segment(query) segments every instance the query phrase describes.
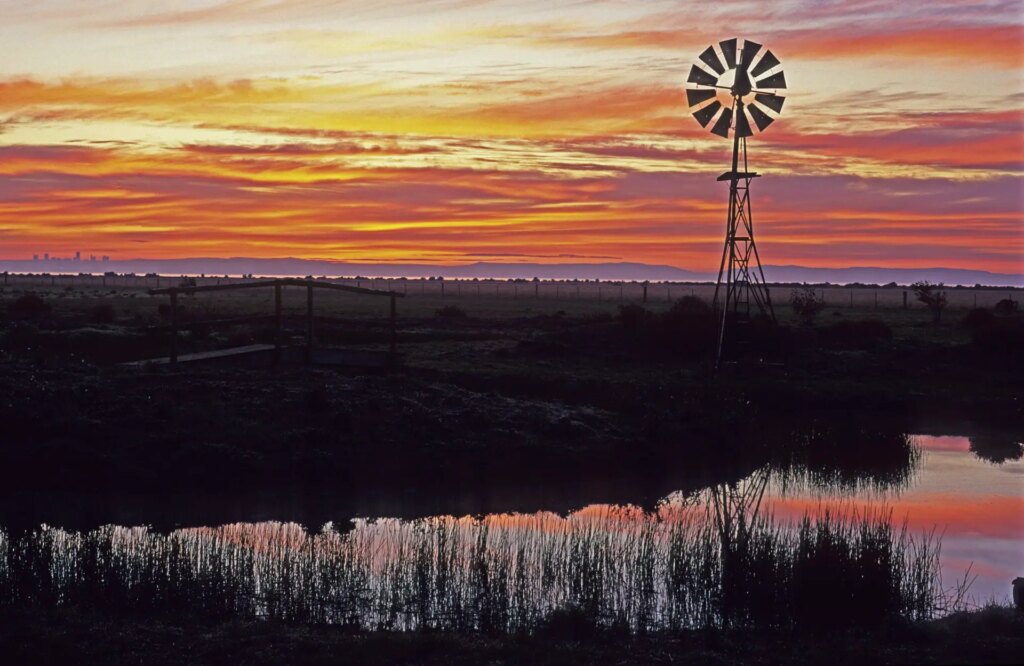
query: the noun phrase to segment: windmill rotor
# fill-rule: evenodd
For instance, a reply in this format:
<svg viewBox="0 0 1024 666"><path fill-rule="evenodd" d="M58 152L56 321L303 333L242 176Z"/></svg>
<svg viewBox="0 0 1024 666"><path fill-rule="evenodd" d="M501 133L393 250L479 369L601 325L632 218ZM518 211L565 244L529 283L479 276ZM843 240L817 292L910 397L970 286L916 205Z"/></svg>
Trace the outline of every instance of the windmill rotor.
<svg viewBox="0 0 1024 666"><path fill-rule="evenodd" d="M745 138L764 131L780 116L785 98L778 92L787 88L786 79L779 60L772 51L751 40L732 38L708 46L698 57L698 62L693 63L688 74L687 104L690 112L702 127L710 128L710 132L724 138ZM728 92L733 101L727 105L720 100L718 91Z"/></svg>

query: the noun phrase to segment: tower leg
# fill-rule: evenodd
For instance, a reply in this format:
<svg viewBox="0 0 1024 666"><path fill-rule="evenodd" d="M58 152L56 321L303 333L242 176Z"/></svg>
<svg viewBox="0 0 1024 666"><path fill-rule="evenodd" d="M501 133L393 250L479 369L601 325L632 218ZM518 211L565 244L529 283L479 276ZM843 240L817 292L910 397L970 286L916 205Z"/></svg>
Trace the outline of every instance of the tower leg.
<svg viewBox="0 0 1024 666"><path fill-rule="evenodd" d="M718 317L718 336L716 352L716 367L735 354L734 346L739 340L737 328L750 320L752 314L767 316L774 322L775 317L754 237L750 196L750 182L755 175L747 172L746 139L734 135L733 170L721 178L730 180L729 202L725 242L715 294L714 306ZM736 108L738 113L743 114L743 102L737 99ZM742 154L743 172L738 170Z"/></svg>

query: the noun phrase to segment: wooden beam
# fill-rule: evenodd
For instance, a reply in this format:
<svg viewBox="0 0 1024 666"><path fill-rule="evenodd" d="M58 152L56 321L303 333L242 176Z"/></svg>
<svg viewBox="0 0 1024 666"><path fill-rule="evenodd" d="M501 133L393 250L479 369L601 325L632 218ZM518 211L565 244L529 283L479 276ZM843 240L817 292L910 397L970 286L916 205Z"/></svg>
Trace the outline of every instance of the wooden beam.
<svg viewBox="0 0 1024 666"><path fill-rule="evenodd" d="M195 293L257 288L273 286L289 286L310 287L377 296L403 295L395 292L371 289L320 281L286 278L281 279L261 280L250 282L216 285L188 286L180 286L149 290L148 293L152 295L162 295L174 293Z"/></svg>

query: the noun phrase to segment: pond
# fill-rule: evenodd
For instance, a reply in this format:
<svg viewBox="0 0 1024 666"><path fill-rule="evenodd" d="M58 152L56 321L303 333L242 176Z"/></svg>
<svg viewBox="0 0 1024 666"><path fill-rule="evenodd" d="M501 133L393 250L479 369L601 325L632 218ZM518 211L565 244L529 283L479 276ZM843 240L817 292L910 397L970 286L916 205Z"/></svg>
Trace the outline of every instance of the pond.
<svg viewBox="0 0 1024 666"><path fill-rule="evenodd" d="M411 629L426 627L512 631L534 626L555 609L579 608L603 623L622 623L634 630L735 625L788 626L864 620L883 614L919 619L990 601L1008 603L1011 579L1024 573L1024 469L1020 443L1014 438L884 434L864 439L865 452L847 446L823 456L820 446L797 447L734 482L670 493L652 506L589 504L569 512L496 513L474 516L336 518L324 526L283 522L295 517L294 509L259 508L258 521L160 531L144 527L113 527L67 531L60 526L8 531L0 539L0 591L4 598L103 605L155 613L181 611L352 624L368 628ZM252 521L254 513L235 513Z"/></svg>

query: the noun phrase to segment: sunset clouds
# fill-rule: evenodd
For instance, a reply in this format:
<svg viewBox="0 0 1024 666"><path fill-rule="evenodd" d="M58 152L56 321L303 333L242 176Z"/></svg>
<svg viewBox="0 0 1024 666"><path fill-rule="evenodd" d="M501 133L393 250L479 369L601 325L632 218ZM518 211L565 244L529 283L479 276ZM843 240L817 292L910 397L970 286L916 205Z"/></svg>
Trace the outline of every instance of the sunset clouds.
<svg viewBox="0 0 1024 666"><path fill-rule="evenodd" d="M753 198L765 262L813 265L948 266L1011 272L1023 271L1021 168L1024 161L1021 29L1014 3L752 3L617 2L566 3L457 1L360 3L347 0L226 0L174 4L49 1L18 5L0 31L9 54L0 65L0 246L6 259L79 250L116 256L295 256L369 261L410 260L454 262L475 254L577 254L709 269L720 251L726 192L713 178L727 167L728 145L700 128L685 110L683 84L692 59L710 41L738 34L768 44L783 59L792 90L782 120L749 144L760 179Z"/></svg>

